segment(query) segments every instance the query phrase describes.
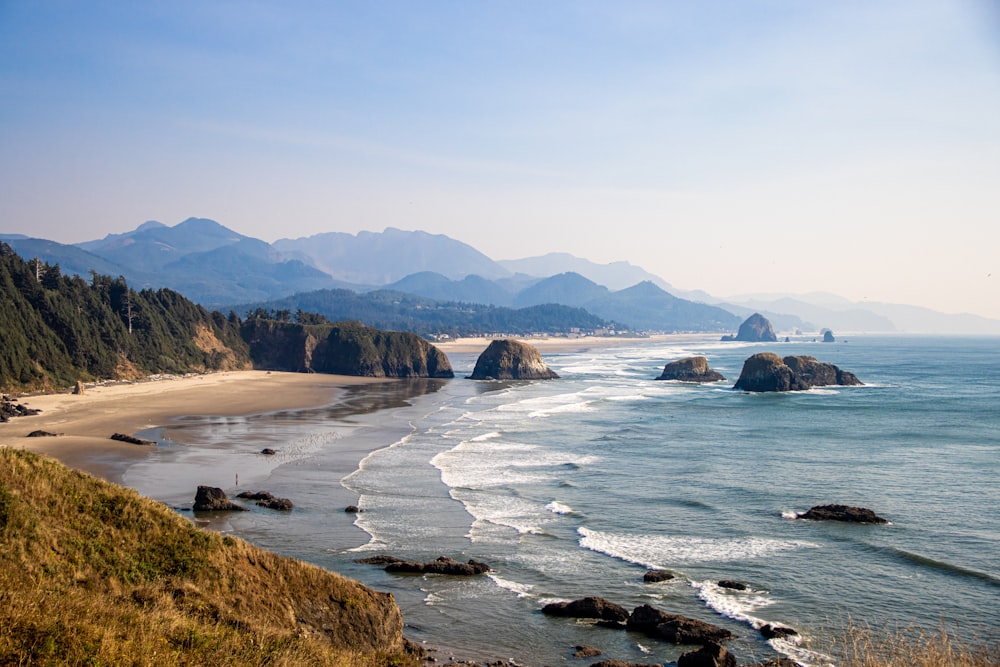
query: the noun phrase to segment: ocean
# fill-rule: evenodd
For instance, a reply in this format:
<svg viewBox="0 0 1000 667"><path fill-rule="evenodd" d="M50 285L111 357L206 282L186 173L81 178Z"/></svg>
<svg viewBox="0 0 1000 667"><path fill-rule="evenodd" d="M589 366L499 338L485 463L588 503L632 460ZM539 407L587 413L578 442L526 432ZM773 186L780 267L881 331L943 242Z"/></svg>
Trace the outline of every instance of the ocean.
<svg viewBox="0 0 1000 667"><path fill-rule="evenodd" d="M997 637L1000 619L1000 339L994 337L854 336L823 344L809 337L769 344L646 341L580 352L543 354L561 379L535 382L466 381L478 355L450 355L457 379L396 382L350 388L338 406L236 418L190 418L158 435L184 432L184 445L167 440L148 460L127 470L124 483L170 504L190 504L196 484L235 485L198 477L203 456L232 457L234 471L265 447L279 449L270 470L240 480L240 488L263 489L294 501L291 514L263 510L198 520L271 550L321 565L393 594L404 613L407 637L436 649L435 656L536 665L584 664L572 656L576 645L597 646L611 659L669 664L686 649L640 635L539 613L545 603L599 595L629 609L642 604L721 625L739 636L726 644L743 662L787 655L810 665L836 664L828 646L848 625L948 627L966 638ZM810 355L856 374L865 386L823 388L794 393L752 394L731 390L745 359L757 351ZM473 578L389 574L355 560L382 553L422 562L443 555L489 563L491 574ZM707 386L655 381L665 363L697 353L729 380ZM803 521L795 514L829 502L867 507L891 521L886 526ZM757 629L767 622L798 630L798 640L765 640ZM655 584L642 582L647 569L667 569L675 579ZM718 586L720 579L747 584L743 591ZM342 511L352 503L363 509L356 515Z"/></svg>

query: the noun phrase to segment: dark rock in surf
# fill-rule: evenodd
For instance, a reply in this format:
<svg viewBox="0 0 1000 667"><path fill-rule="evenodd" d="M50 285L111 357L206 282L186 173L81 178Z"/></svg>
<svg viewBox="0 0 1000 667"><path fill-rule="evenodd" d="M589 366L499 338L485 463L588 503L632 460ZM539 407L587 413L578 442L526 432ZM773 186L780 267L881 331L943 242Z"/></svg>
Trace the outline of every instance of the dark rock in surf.
<svg viewBox="0 0 1000 667"><path fill-rule="evenodd" d="M512 339L493 340L485 351L478 357L473 373L467 378L475 380L523 380L556 379L560 377L544 363L540 354L535 347Z"/></svg>
<svg viewBox="0 0 1000 667"><path fill-rule="evenodd" d="M677 663L678 667L737 667L737 659L726 648L714 642L708 642L699 649L684 653L678 658Z"/></svg>
<svg viewBox="0 0 1000 667"><path fill-rule="evenodd" d="M725 629L706 622L678 615L664 613L647 604L635 608L627 620L627 629L642 632L649 636L677 644L704 644L708 642L725 640L733 637L732 633Z"/></svg>
<svg viewBox="0 0 1000 667"><path fill-rule="evenodd" d="M252 500L256 501L256 505L270 509L282 511L288 511L293 509L293 502L286 498L278 498L269 492L264 491L254 492L245 492L237 494L237 498Z"/></svg>
<svg viewBox="0 0 1000 667"><path fill-rule="evenodd" d="M275 449L269 448L265 448L261 450L260 454L270 456L274 455L277 453Z"/></svg>
<svg viewBox="0 0 1000 667"><path fill-rule="evenodd" d="M833 385L854 386L863 384L853 374L842 370L832 364L821 362L810 356L790 356L783 358L772 352L756 353L745 360L740 376L733 388L751 392L781 392L806 390L816 386L829 386Z"/></svg>
<svg viewBox="0 0 1000 667"><path fill-rule="evenodd" d="M744 591L749 589L748 585L744 584L744 583L732 580L721 580L716 583L720 587L729 589L733 590Z"/></svg>
<svg viewBox="0 0 1000 667"><path fill-rule="evenodd" d="M344 513L352 513L356 514L361 512L360 508L358 506L354 505L350 505L344 508Z"/></svg>
<svg viewBox="0 0 1000 667"><path fill-rule="evenodd" d="M198 486L193 507L193 511L248 511L248 509L230 501L223 490L216 487L202 486Z"/></svg>
<svg viewBox="0 0 1000 667"><path fill-rule="evenodd" d="M823 333L823 338L822 342L827 343L832 343L836 340L832 331L826 328Z"/></svg>
<svg viewBox="0 0 1000 667"><path fill-rule="evenodd" d="M592 618L609 621L618 622L626 621L629 617L628 611L623 607L600 597L588 597L568 602L556 602L545 605L542 610L544 615L579 618Z"/></svg>
<svg viewBox="0 0 1000 667"><path fill-rule="evenodd" d="M595 657L603 654L604 652L600 649L592 646L584 645L578 645L574 647L575 651L573 655L574 658L578 658Z"/></svg>
<svg viewBox="0 0 1000 667"><path fill-rule="evenodd" d="M766 624L760 628L760 632L763 637L767 639L781 638L798 635L797 631L789 627L770 624Z"/></svg>
<svg viewBox="0 0 1000 667"><path fill-rule="evenodd" d="M588 667L663 667L663 663L637 663L612 659L595 662Z"/></svg>
<svg viewBox="0 0 1000 667"><path fill-rule="evenodd" d="M874 511L866 508L831 504L827 505L815 506L806 512L796 515L801 519L820 521L836 521L869 524L888 524L888 520L876 515Z"/></svg>
<svg viewBox="0 0 1000 667"><path fill-rule="evenodd" d="M764 661L748 664L742 667L803 667L802 664L787 658L775 658Z"/></svg>
<svg viewBox="0 0 1000 667"><path fill-rule="evenodd" d="M379 565L386 565L391 563L406 562L402 559L387 555L383 554L355 560L355 562L362 564Z"/></svg>
<svg viewBox="0 0 1000 667"><path fill-rule="evenodd" d="M26 437L33 437L31 438L40 437L57 437L59 434L55 433L42 430L36 430L28 433Z"/></svg>
<svg viewBox="0 0 1000 667"><path fill-rule="evenodd" d="M702 356L695 356L686 358L666 364L660 376L655 379L660 380L671 380L695 383L707 383L726 380L724 376L709 367L707 359Z"/></svg>
<svg viewBox="0 0 1000 667"><path fill-rule="evenodd" d="M658 583L671 580L675 578L674 574L661 570L650 570L645 573L642 580L646 583Z"/></svg>
<svg viewBox="0 0 1000 667"><path fill-rule="evenodd" d="M386 555L381 555L373 557L357 560L360 563L378 565L384 565L385 572L415 574L439 574L457 576L469 576L483 574L492 570L487 564L470 559L467 563L461 563L449 557L442 556L433 561L424 563L409 561Z"/></svg>

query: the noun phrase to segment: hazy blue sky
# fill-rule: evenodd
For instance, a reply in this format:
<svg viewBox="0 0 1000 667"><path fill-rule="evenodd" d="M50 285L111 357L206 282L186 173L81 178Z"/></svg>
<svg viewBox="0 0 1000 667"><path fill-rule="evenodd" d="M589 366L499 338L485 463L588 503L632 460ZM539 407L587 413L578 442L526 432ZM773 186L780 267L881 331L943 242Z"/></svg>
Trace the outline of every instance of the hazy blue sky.
<svg viewBox="0 0 1000 667"><path fill-rule="evenodd" d="M541 1L381 2L80 2L0 0L0 229L73 243L128 230L151 218L173 225L190 216L210 217L238 231L270 241L328 231L380 231L388 226L447 234L501 260L563 250L599 262L631 260L679 287L726 296L738 293L832 291L850 298L901 302L1000 317L1000 4L995 0L640 2Z"/></svg>

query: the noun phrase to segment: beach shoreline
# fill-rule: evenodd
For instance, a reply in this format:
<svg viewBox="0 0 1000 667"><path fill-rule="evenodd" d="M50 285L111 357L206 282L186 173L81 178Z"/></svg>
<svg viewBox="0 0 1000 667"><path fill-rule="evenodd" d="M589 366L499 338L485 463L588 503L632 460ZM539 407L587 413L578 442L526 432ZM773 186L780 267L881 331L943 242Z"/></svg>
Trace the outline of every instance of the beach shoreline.
<svg viewBox="0 0 1000 667"><path fill-rule="evenodd" d="M54 457L72 468L121 484L127 467L149 455L149 447L110 440L113 433L133 434L158 428L167 429L186 416L243 416L285 410L305 409L335 404L347 388L359 385L390 382L395 379L276 371L250 370L220 372L181 376L157 376L136 381L100 383L86 387L82 395L65 392L23 395L17 399L22 405L42 411L37 415L18 417L0 426L0 447L18 447ZM664 334L641 337L566 336L513 337L537 348L541 354L585 351L589 349L667 342L703 341L717 334ZM434 344L446 354L477 354L486 349L495 336L452 339ZM57 433L56 437L26 437L35 430Z"/></svg>
<svg viewBox="0 0 1000 667"><path fill-rule="evenodd" d="M181 377L167 377L124 383L105 384L88 387L81 396L67 392L24 396L18 399L21 405L42 411L36 415L18 417L0 426L0 447L16 447L51 456L71 467L120 484L129 466L146 458L154 447L110 440L113 433L132 434L158 428L168 428L179 419L195 415L240 416L336 404L345 389L353 386L388 382L386 378L375 378L271 371L229 371ZM35 430L56 433L56 437L26 437Z"/></svg>

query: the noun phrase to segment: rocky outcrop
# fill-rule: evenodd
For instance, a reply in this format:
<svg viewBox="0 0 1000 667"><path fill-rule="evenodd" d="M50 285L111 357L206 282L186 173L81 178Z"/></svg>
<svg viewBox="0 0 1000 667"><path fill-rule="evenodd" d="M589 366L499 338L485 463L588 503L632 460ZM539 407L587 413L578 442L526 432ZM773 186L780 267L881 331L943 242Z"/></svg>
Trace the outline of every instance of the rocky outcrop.
<svg viewBox="0 0 1000 667"><path fill-rule="evenodd" d="M244 491L236 495L237 498L255 501L256 505L258 506L281 511L290 511L294 506L291 500L284 498L279 498L267 491L249 492Z"/></svg>
<svg viewBox="0 0 1000 667"><path fill-rule="evenodd" d="M34 430L27 434L26 438L27 437L35 438L36 437L56 437L59 435L56 433L43 430Z"/></svg>
<svg viewBox="0 0 1000 667"><path fill-rule="evenodd" d="M579 618L592 618L616 622L625 622L629 617L629 613L625 608L600 597L588 597L568 602L557 602L548 604L543 607L542 612L546 615Z"/></svg>
<svg viewBox="0 0 1000 667"><path fill-rule="evenodd" d="M40 410L30 408L5 395L0 396L0 423L8 422L10 418L24 416L32 416L40 413Z"/></svg>
<svg viewBox="0 0 1000 667"><path fill-rule="evenodd" d="M757 662L745 665L742 667L803 667L802 664L788 658L773 658L761 662Z"/></svg>
<svg viewBox="0 0 1000 667"><path fill-rule="evenodd" d="M709 367L707 358L700 356L686 358L666 364L660 376L655 379L660 380L671 380L696 383L706 383L726 380L724 376Z"/></svg>
<svg viewBox="0 0 1000 667"><path fill-rule="evenodd" d="M822 342L827 343L832 343L836 341L835 337L832 331L826 328L823 333L823 338Z"/></svg>
<svg viewBox="0 0 1000 667"><path fill-rule="evenodd" d="M714 642L708 642L699 649L683 653L677 660L677 667L737 667L737 659L726 648Z"/></svg>
<svg viewBox="0 0 1000 667"><path fill-rule="evenodd" d="M612 659L595 662L588 667L662 667L663 663L659 662L655 663L638 663Z"/></svg>
<svg viewBox="0 0 1000 667"><path fill-rule="evenodd" d="M645 573L642 580L646 583L658 583L671 580L675 578L674 574L661 570L650 570Z"/></svg>
<svg viewBox="0 0 1000 667"><path fill-rule="evenodd" d="M733 388L751 392L788 391L806 390L812 387L836 385L850 386L862 384L856 376L831 364L820 362L810 356L790 356L782 358L771 352L756 353L745 361L740 376Z"/></svg>
<svg viewBox="0 0 1000 667"><path fill-rule="evenodd" d="M511 339L493 340L485 351L479 356L473 372L468 378L476 380L525 380L554 379L559 377L543 361L536 347Z"/></svg>
<svg viewBox="0 0 1000 667"><path fill-rule="evenodd" d="M574 648L573 658L578 658L595 657L603 654L604 653L601 649L587 645L576 645Z"/></svg>
<svg viewBox="0 0 1000 667"><path fill-rule="evenodd" d="M355 561L363 564L384 565L385 572L419 574L439 574L457 576L468 576L479 575L491 571L490 565L470 559L467 563L462 563L446 556L442 556L433 561L424 563L405 560L385 555L371 557Z"/></svg>
<svg viewBox="0 0 1000 667"><path fill-rule="evenodd" d="M126 434L119 433L115 433L110 436L110 439L131 444L147 446L156 446L157 442L140 438Z"/></svg>
<svg viewBox="0 0 1000 667"><path fill-rule="evenodd" d="M782 638L792 636L797 636L798 632L793 629L786 626L775 625L770 623L764 625L760 628L760 632L763 637L767 639Z"/></svg>
<svg viewBox="0 0 1000 667"><path fill-rule="evenodd" d="M230 501L222 489L216 487L202 486L198 486L193 507L193 511L247 511L247 509Z"/></svg>
<svg viewBox="0 0 1000 667"><path fill-rule="evenodd" d="M735 336L724 336L721 340L728 341L755 342L777 342L777 337L772 325L768 319L759 313L754 313L741 324Z"/></svg>
<svg viewBox="0 0 1000 667"><path fill-rule="evenodd" d="M876 515L874 511L866 508L833 504L816 506L806 512L797 514L798 518L819 521L835 521L870 524L888 524L888 520Z"/></svg>
<svg viewBox="0 0 1000 667"><path fill-rule="evenodd" d="M732 590L744 591L749 589L749 586L741 582L733 580L721 580L717 582L718 587L725 588Z"/></svg>
<svg viewBox="0 0 1000 667"><path fill-rule="evenodd" d="M250 354L255 368L301 372L313 372L375 377L414 378L453 378L454 372L446 355L429 342L412 333L383 331L354 322L312 325L249 318L241 327L241 334L250 347Z"/></svg>
<svg viewBox="0 0 1000 667"><path fill-rule="evenodd" d="M703 644L725 640L733 637L732 633L721 627L699 620L663 612L649 605L643 605L634 609L626 622L627 629L642 632L649 636L677 644Z"/></svg>

